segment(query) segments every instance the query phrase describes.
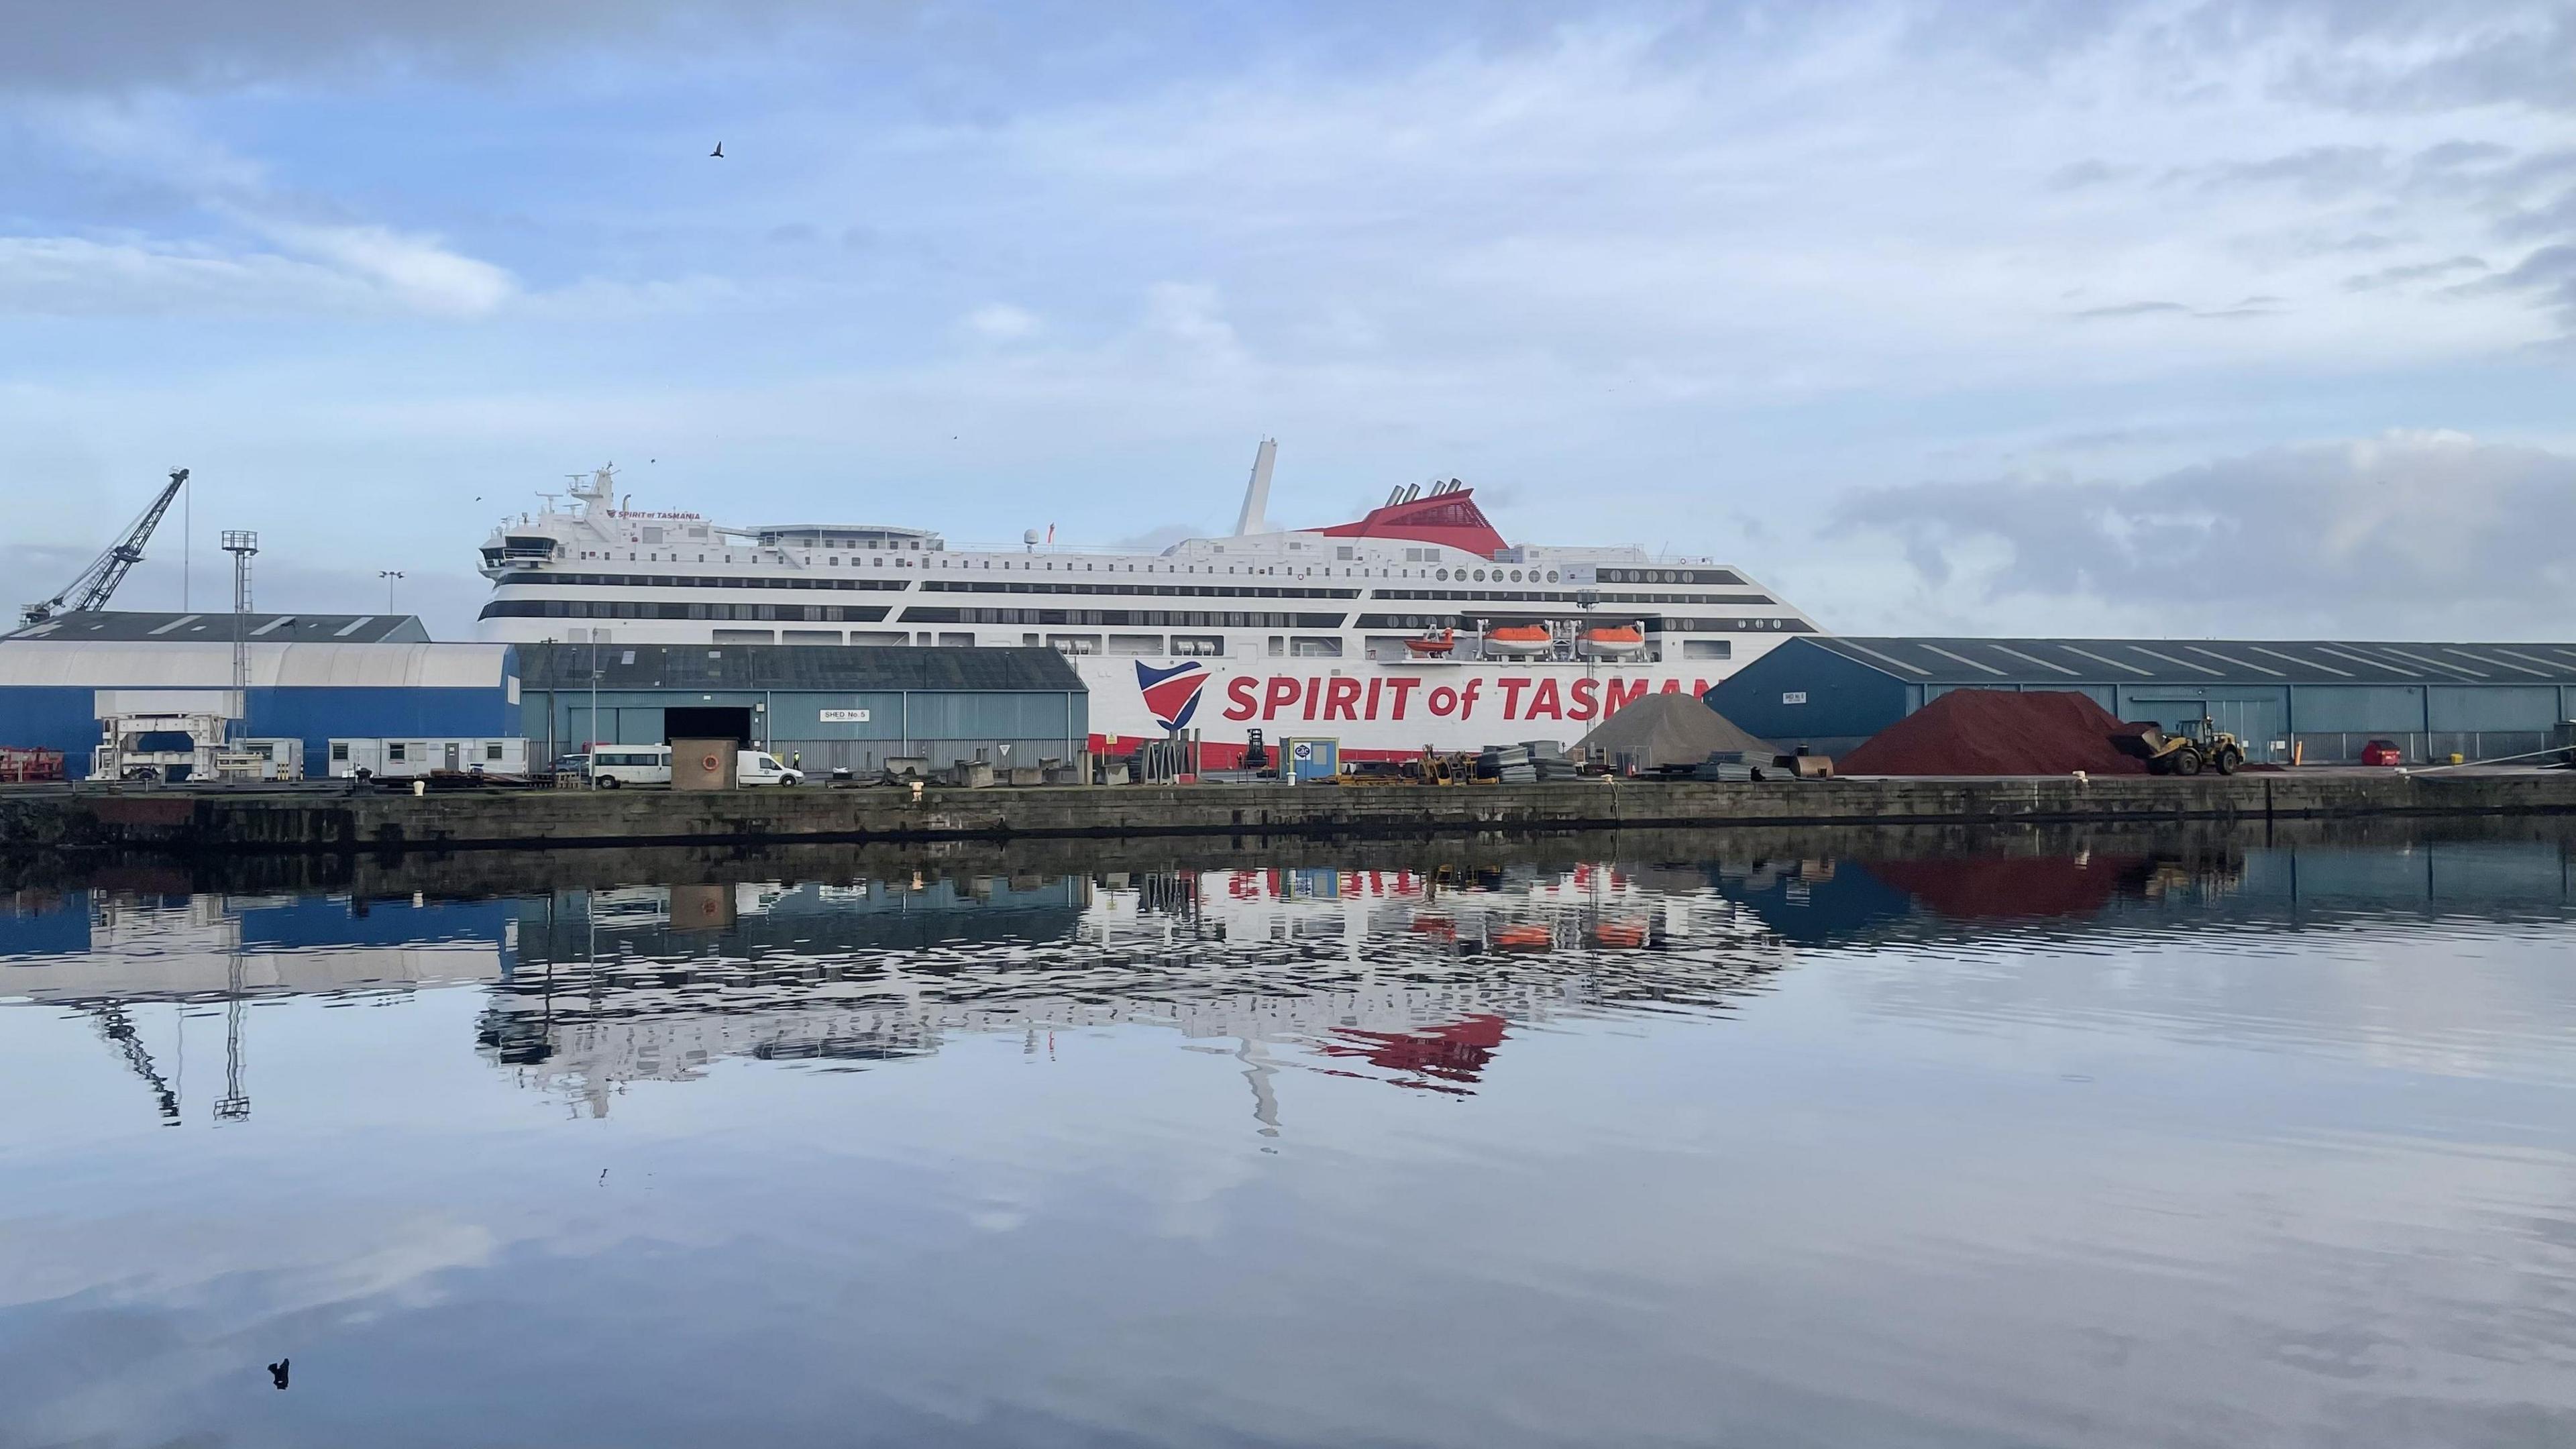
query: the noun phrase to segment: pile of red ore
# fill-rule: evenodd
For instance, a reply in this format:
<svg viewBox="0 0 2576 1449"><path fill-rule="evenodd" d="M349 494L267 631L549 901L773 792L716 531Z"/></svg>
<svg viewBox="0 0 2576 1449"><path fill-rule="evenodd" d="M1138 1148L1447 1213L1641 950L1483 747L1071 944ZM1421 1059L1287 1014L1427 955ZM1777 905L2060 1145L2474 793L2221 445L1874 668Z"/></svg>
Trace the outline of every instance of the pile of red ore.
<svg viewBox="0 0 2576 1449"><path fill-rule="evenodd" d="M2144 760L2122 749L2115 738L2137 732L2082 693L1957 690L1945 694L1874 736L1836 763L1837 772L1846 775L1964 776L2064 775L2079 771L2105 775L2145 774Z"/></svg>

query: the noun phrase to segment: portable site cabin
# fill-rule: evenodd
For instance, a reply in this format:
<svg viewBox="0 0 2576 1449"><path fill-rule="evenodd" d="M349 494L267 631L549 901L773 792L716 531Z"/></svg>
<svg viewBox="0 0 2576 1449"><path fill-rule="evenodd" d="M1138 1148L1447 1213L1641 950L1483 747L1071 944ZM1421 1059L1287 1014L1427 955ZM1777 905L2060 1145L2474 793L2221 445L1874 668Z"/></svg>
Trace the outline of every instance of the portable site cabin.
<svg viewBox="0 0 2576 1449"><path fill-rule="evenodd" d="M439 774L480 774L496 777L522 778L529 774L528 742L523 736L399 738L334 738L328 742L328 768L331 778L374 778L403 779Z"/></svg>

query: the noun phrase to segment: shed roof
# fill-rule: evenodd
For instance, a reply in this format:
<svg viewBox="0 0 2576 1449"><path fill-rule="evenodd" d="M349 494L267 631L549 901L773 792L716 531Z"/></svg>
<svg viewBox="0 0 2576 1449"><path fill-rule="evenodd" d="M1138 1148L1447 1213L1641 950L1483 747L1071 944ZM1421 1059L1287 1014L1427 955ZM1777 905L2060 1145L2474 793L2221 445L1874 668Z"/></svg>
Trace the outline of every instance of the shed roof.
<svg viewBox="0 0 2576 1449"><path fill-rule="evenodd" d="M74 611L0 635L0 640L51 640L102 643L231 642L235 630L234 615L226 609L191 613L132 611ZM425 643L431 638L416 616L396 614L310 614L254 612L247 616L247 634L256 643Z"/></svg>
<svg viewBox="0 0 2576 1449"><path fill-rule="evenodd" d="M1838 636L1817 636L1793 642L1823 648L1908 683L1949 685L2204 684L2576 684L2576 644L2487 644L2332 641L2151 640Z"/></svg>
<svg viewBox="0 0 2576 1449"><path fill-rule="evenodd" d="M692 645L608 644L596 649L601 688L629 690L659 688L751 690L1005 691L1084 692L1079 674L1059 652L1047 648L838 646L834 645ZM530 689L586 689L590 686L593 650L589 644L519 644L523 687Z"/></svg>
<svg viewBox="0 0 2576 1449"><path fill-rule="evenodd" d="M251 688L504 688L511 673L515 646L500 644L384 643L276 643L261 641L247 649ZM0 687L224 689L232 685L233 661L229 640L127 642L48 637L0 642Z"/></svg>

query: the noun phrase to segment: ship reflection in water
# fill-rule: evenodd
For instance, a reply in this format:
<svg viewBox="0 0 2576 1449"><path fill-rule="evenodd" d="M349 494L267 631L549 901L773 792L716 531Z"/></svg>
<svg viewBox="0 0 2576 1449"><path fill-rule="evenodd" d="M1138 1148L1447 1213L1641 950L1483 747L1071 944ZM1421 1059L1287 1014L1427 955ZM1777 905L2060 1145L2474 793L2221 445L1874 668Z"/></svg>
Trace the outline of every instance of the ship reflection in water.
<svg viewBox="0 0 2576 1449"><path fill-rule="evenodd" d="M1261 1122L1276 1126L1275 1072L1310 1068L1436 1091L1471 1091L1515 1022L1533 1026L1639 995L1708 1003L1749 988L1788 959L1753 912L1714 893L1678 894L1649 886L1635 870L1592 862L1552 868L1235 870L1052 876L911 876L842 885L755 883L599 890L514 903L512 960L490 991L477 1036L490 1057L601 1112L625 1082L689 1078L726 1056L857 1065L931 1053L954 1035L1158 1027L1195 1042L1225 1042L1245 1057ZM1622 959L1636 953L1691 963L1679 974Z"/></svg>
<svg viewBox="0 0 2576 1449"><path fill-rule="evenodd" d="M1419 846L709 853L595 853L309 863L249 882L135 862L88 879L27 868L0 892L0 1259L0 1444L992 1443L2533 1444L2576 1440L2576 905L2568 825L1653 835Z"/></svg>

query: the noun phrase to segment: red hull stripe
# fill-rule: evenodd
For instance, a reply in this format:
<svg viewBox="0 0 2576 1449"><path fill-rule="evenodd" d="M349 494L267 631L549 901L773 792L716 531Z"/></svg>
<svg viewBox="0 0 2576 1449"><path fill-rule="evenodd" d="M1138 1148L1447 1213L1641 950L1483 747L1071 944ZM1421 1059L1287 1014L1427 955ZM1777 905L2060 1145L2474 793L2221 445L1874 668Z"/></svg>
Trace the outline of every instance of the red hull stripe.
<svg viewBox="0 0 2576 1449"><path fill-rule="evenodd" d="M1232 769L1240 767L1245 748L1243 744L1205 741L1200 748L1203 767L1213 769ZM1341 747L1337 757L1345 761L1396 761L1419 758L1420 749L1377 749ZM1116 736L1095 733L1088 737L1087 748L1097 755L1125 755L1146 741L1144 737ZM1268 746L1271 764L1277 764L1277 746Z"/></svg>

